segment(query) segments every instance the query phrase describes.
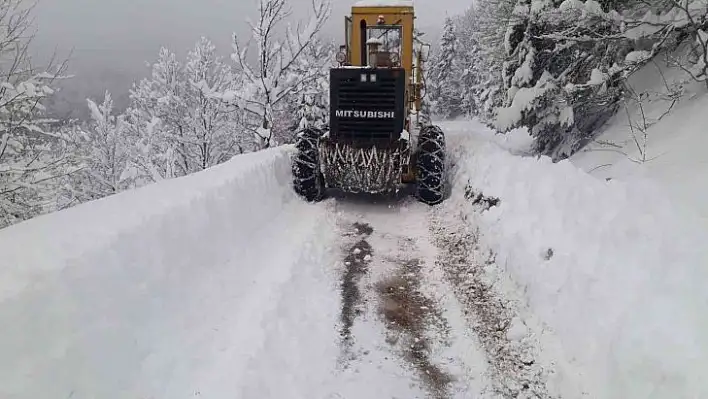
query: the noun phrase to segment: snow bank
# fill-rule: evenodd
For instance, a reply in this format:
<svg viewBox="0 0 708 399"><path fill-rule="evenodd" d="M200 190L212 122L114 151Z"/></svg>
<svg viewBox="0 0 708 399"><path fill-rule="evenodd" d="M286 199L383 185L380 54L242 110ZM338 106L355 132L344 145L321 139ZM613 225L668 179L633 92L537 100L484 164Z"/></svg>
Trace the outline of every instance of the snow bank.
<svg viewBox="0 0 708 399"><path fill-rule="evenodd" d="M201 173L123 193L58 212L38 217L0 231L0 301L25 290L34 283L36 274L54 271L70 266L121 241L128 239L152 237L146 226L156 226L172 235L189 235L198 240L205 226L215 221L217 229L222 226L232 229L239 225L220 217L226 213L233 214L239 208L238 212L251 213L246 208L251 205L258 205L258 209L269 209L267 215L253 215L248 217L268 217L283 201L283 193L278 197L270 196L272 186L285 188L287 151L279 149L247 155ZM233 204L222 200L228 196L232 197ZM222 243L214 243L216 248Z"/></svg>
<svg viewBox="0 0 708 399"><path fill-rule="evenodd" d="M0 231L0 397L5 398L183 398L199 396L214 398L247 397L282 397L283 392L305 395L324 383L337 349L332 329L337 317L337 303L322 299L336 297L336 287L327 278L325 269L334 263L327 248L330 231L326 208L305 204L293 194L290 183L290 158L286 147L236 157L231 161L197 174L156 184L37 218ZM295 297L308 299L299 302L300 317L279 318L278 313L292 311L289 283L294 278L307 283ZM267 395L271 374L259 367L278 363L281 376L279 394ZM318 362L308 358L310 349L298 343L315 341L324 355ZM308 370L300 368L301 362L311 362ZM288 360L282 359L287 348Z"/></svg>
<svg viewBox="0 0 708 399"><path fill-rule="evenodd" d="M708 387L705 383L704 370L708 369L708 291L703 287L708 278L708 233L689 214L679 210L662 191L646 182L624 183L594 178L567 162L554 164L547 158L526 158L513 155L495 143L468 134L458 136L459 143L451 145L456 165L452 198L444 205L447 212L467 214L480 228L482 245L496 251L496 264L507 271L524 292L530 308L552 331L559 340L566 357L575 368L567 371L590 387L589 398L683 398L708 397ZM465 198L466 187L501 199L500 205L480 214ZM483 127L472 123L466 129L490 134Z"/></svg>
<svg viewBox="0 0 708 399"><path fill-rule="evenodd" d="M708 123L708 113L704 112L708 104L708 93L703 82L693 83L691 78L680 69L669 67L660 59L648 64L630 78L629 83L637 93L648 93L641 110L635 104L629 103L629 113L633 125L644 125L642 114L646 116L648 127L646 136L636 130L637 142L633 138L627 111L623 109L603 128L604 132L599 138L571 158L572 163L598 177L625 181L641 179L649 180L661 186L667 195L679 206L695 210L702 219L704 227L708 229L708 186L705 182L705 176L708 171L708 159L705 154L708 146L708 137L705 133L705 127ZM665 85L665 80L669 87L680 87L683 94L675 105ZM643 158L640 148L646 153ZM639 162L644 158L647 162Z"/></svg>

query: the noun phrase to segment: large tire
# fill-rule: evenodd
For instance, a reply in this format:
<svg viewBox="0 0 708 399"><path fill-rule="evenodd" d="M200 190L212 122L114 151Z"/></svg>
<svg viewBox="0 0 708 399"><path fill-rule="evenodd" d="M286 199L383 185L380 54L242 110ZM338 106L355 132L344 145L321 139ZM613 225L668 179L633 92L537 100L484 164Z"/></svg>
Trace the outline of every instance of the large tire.
<svg viewBox="0 0 708 399"><path fill-rule="evenodd" d="M292 166L293 176L293 184L295 192L304 199L309 202L316 202L321 201L324 197L325 189L324 180L320 169L319 150L319 142L322 132L313 128L306 128L298 133L295 146L296 150Z"/></svg>
<svg viewBox="0 0 708 399"><path fill-rule="evenodd" d="M445 135L439 127L433 125L429 125L422 128L419 136L416 163L416 196L420 202L430 205L435 205L440 203L444 200L445 194L445 184L446 180L445 175L446 170L445 165Z"/></svg>

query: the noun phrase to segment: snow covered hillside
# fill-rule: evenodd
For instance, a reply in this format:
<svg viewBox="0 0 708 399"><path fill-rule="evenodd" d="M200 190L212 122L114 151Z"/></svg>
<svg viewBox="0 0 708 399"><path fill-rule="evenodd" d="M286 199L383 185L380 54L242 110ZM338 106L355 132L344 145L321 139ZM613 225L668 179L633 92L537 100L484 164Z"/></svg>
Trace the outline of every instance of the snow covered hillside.
<svg viewBox="0 0 708 399"><path fill-rule="evenodd" d="M674 202L674 195L652 180L593 177L571 161L557 163L524 156L522 135L496 136L474 121L446 122L451 162L452 197L438 207L427 207L404 195L390 199L338 196L315 205L302 202L291 190L289 145L241 156L202 172L129 191L0 229L0 398L188 398L357 398L380 397L503 398L509 397L642 399L708 397L702 371L708 368L708 294L702 286L708 278L705 224Z"/></svg>
<svg viewBox="0 0 708 399"><path fill-rule="evenodd" d="M494 138L492 133L473 123L461 122L455 128L460 132L477 131L483 135L456 135L459 141L452 147L457 154L454 196L439 211L451 221L465 216L476 229L483 248L493 251L496 256L488 278L502 281L497 274L505 275L513 281L506 289L514 292L522 306L531 314L529 324L537 323L537 337L548 365L558 364L556 385L563 397L579 397L581 392L595 398L691 398L708 396L708 390L700 370L706 370L708 319L704 312L708 299L704 284L708 279L708 249L704 244L708 238L706 227L671 201L671 195L660 186L647 181L608 181L590 176L566 160L555 165L547 158L536 159L512 155L509 150L519 152L518 136L505 139ZM485 211L484 201L472 205L478 194L497 199L500 204Z"/></svg>
<svg viewBox="0 0 708 399"><path fill-rule="evenodd" d="M625 109L621 109L604 130L602 135L581 152L572 157L572 162L597 177L625 180L646 180L658 185L673 202L673 206L702 219L708 228L708 187L705 176L708 171L708 158L704 155L708 144L705 128L708 123L708 114L704 111L708 105L708 94L704 83L693 81L683 70L668 67L666 63L659 59L643 68L631 77L628 83L638 95L642 95L642 101L629 101Z"/></svg>

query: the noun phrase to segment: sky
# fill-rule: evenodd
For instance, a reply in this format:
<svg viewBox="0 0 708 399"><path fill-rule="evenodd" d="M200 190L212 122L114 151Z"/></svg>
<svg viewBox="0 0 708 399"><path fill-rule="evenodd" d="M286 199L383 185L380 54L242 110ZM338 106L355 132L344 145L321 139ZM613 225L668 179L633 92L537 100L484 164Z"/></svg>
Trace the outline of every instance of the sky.
<svg viewBox="0 0 708 399"><path fill-rule="evenodd" d="M63 112L69 112L78 107L85 107L85 97L100 98L105 90L111 91L120 107L125 104L127 93L132 83L149 73L146 63L155 59L160 47L164 45L182 57L203 36L210 38L224 56L229 56L231 49L231 35L235 33L247 39L248 33L247 18L255 15L257 0L39 0L35 13L37 34L33 49L37 61L43 60L56 51L61 56L67 56L72 51L69 67L75 77L62 86ZM471 0L415 0L418 27L430 36L428 40L434 43L445 15L456 15L471 5ZM355 0L332 0L332 13L323 33L340 41L343 36L343 27L341 22ZM288 0L295 18L306 18L311 7L311 0Z"/></svg>

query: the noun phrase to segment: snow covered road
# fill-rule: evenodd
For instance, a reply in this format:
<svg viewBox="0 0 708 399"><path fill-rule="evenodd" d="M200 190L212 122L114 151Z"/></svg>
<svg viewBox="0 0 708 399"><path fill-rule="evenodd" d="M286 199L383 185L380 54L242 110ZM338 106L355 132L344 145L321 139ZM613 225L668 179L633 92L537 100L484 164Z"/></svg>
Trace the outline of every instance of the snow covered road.
<svg viewBox="0 0 708 399"><path fill-rule="evenodd" d="M303 203L291 190L289 146L246 155L204 172L96 201L0 230L0 397L4 399L67 398L320 398L324 399L393 398L694 398L707 393L700 372L706 368L708 318L703 315L708 297L701 284L707 280L705 233L673 213L659 193L627 184L597 180L569 165L513 155L479 126L468 122L449 125L453 188L450 200L430 208L405 195L387 199L344 195L316 204Z"/></svg>
<svg viewBox="0 0 708 399"><path fill-rule="evenodd" d="M430 239L429 208L404 197L376 204L355 199L332 199L316 205L305 204L292 193L287 149L278 149L245 156L201 174L140 189L39 218L1 231L3 292L0 309L0 398L175 398L200 397L279 398L467 397L486 388L484 356L464 326L462 310L435 269L438 254Z"/></svg>
<svg viewBox="0 0 708 399"><path fill-rule="evenodd" d="M404 196L390 199L378 199L366 196L339 199L336 206L338 223L345 239L343 247L342 314L342 354L338 368L341 374L337 379L338 397L347 398L383 397L388 398L432 397L439 398L487 397L481 395L488 385L485 375L486 365L484 354L479 351L477 342L465 325L463 311L438 269L438 251L431 241L429 223L430 209Z"/></svg>

